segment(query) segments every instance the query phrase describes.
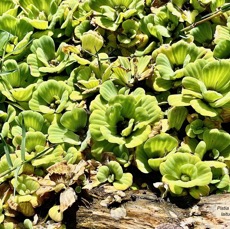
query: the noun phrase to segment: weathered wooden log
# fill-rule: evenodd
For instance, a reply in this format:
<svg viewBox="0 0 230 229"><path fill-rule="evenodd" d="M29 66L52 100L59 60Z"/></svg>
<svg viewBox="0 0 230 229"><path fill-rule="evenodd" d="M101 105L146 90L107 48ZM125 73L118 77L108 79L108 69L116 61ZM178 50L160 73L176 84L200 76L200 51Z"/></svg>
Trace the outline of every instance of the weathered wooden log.
<svg viewBox="0 0 230 229"><path fill-rule="evenodd" d="M201 229L205 228L216 229L224 229L230 228L230 194L217 194L204 197L199 201L194 202L182 197L170 200L164 200L158 197L150 191L143 190L141 191L133 191L112 193L106 193L101 189L95 189L88 195L92 195L92 202L87 206L80 206L77 212L77 224L76 228L83 229L154 229L177 229L181 228L186 229L194 228Z"/></svg>

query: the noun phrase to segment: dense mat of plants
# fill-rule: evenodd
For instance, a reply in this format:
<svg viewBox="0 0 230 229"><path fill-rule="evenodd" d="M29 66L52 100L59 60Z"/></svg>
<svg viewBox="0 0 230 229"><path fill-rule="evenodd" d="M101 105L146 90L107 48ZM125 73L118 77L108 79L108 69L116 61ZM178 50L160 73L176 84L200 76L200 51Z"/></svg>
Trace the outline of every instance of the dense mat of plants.
<svg viewBox="0 0 230 229"><path fill-rule="evenodd" d="M108 191L144 188L136 176L143 174L143 183L150 184L164 196L175 196L179 198L190 196L195 199L211 194L229 192L230 142L229 124L230 118L230 22L230 4L224 0L174 0L168 1L132 0L0 0L0 129L1 133L0 152L0 228L13 228L17 225L26 228L33 228L49 221L61 224L65 211L75 203L83 190L88 190L103 184Z"/></svg>

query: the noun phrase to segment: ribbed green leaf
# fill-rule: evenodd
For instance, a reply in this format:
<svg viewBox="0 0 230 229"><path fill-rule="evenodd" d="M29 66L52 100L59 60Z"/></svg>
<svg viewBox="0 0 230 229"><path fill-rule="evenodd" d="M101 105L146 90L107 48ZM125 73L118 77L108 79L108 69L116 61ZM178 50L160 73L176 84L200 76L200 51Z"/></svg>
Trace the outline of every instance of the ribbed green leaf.
<svg viewBox="0 0 230 229"><path fill-rule="evenodd" d="M106 182L110 173L110 170L107 166L103 165L105 166L101 166L98 170L97 174L97 178L100 183L102 183Z"/></svg>
<svg viewBox="0 0 230 229"><path fill-rule="evenodd" d="M107 165L108 169L109 167L110 173L111 173L115 175L115 179L118 180L120 180L122 178L123 174L123 170L121 166L118 162L114 161L110 161Z"/></svg>
<svg viewBox="0 0 230 229"><path fill-rule="evenodd" d="M115 86L112 82L113 81L107 81L103 83L100 88L100 93L103 98L108 101L114 97L118 94L117 88Z"/></svg>
<svg viewBox="0 0 230 229"><path fill-rule="evenodd" d="M75 108L70 111L65 112L62 116L60 120L60 123L65 127L70 130L74 131L75 132L82 128L84 128L86 124L87 120L87 114L85 110L81 108Z"/></svg>
<svg viewBox="0 0 230 229"><path fill-rule="evenodd" d="M92 54L96 54L102 47L104 43L103 37L98 33L95 31L90 30L86 32L80 37L80 38L82 42L82 48L87 51L91 53Z"/></svg>
<svg viewBox="0 0 230 229"><path fill-rule="evenodd" d="M202 101L203 100L197 99L193 99L195 100L191 100L190 103L194 110L198 113L204 116L213 117L217 116L218 115L218 111Z"/></svg>
<svg viewBox="0 0 230 229"><path fill-rule="evenodd" d="M117 190L125 190L127 189L132 185L133 181L133 177L131 173L124 173L120 180L114 182L113 185Z"/></svg>
<svg viewBox="0 0 230 229"><path fill-rule="evenodd" d="M173 137L166 133L161 133L147 140L144 145L144 149L146 154L147 154L148 158L152 158L163 157L166 155L176 147L178 146L178 141Z"/></svg>

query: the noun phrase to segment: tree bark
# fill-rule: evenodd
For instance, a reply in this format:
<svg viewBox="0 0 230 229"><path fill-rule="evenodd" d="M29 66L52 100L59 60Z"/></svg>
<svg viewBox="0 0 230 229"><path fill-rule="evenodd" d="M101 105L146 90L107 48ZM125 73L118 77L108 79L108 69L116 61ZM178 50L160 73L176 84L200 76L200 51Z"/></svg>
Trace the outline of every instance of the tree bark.
<svg viewBox="0 0 230 229"><path fill-rule="evenodd" d="M133 191L112 193L106 193L100 188L94 189L88 194L93 198L91 202L87 204L80 206L77 212L77 224L76 228L83 229L154 229L177 229L181 228L186 229L194 228L201 229L205 228L216 229L224 229L230 228L230 194L217 194L201 198L201 200L197 201L182 197L168 200L165 200L156 196L150 191L145 190L139 191Z"/></svg>

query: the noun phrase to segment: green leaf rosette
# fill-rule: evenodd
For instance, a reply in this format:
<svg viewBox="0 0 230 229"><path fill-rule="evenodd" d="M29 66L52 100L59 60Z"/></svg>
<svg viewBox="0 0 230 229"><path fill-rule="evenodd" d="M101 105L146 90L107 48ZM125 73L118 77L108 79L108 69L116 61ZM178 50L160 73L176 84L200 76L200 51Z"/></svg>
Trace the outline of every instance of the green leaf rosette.
<svg viewBox="0 0 230 229"><path fill-rule="evenodd" d="M9 59L4 62L3 67L3 72L7 72L7 74L1 76L0 85L1 93L5 96L6 100L11 100L9 101L13 102L23 109L28 109L28 102L31 98L37 82L38 82L38 78L35 78L31 76L28 64L26 63L18 63L14 60L13 59Z"/></svg>
<svg viewBox="0 0 230 229"><path fill-rule="evenodd" d="M23 10L20 14L20 16L25 18L31 25L32 26L36 29L40 30L44 30L48 29L48 25L54 14L58 9L58 1L48 0L40 0L42 1L31 0L23 1L25 0L20 0L18 1L20 6Z"/></svg>
<svg viewBox="0 0 230 229"><path fill-rule="evenodd" d="M7 14L3 14L0 18L0 31L3 31L7 33L7 41L5 44L5 48L6 54L5 58L19 59L20 58L24 55L27 50L28 46L30 42L31 36L33 32L33 27L24 19L17 18L11 15Z"/></svg>
<svg viewBox="0 0 230 229"><path fill-rule="evenodd" d="M113 183L113 186L118 190L125 190L131 186L133 181L133 178L131 173L123 173L123 170L121 166L118 162L114 161L110 161L107 165L102 165L104 166L99 167L97 174L97 178L100 183L105 183L107 180L109 183Z"/></svg>
<svg viewBox="0 0 230 229"><path fill-rule="evenodd" d="M223 192L222 193L226 191L227 193L230 187L230 184L229 169L227 168L225 163L215 161L211 161L206 163L209 165L210 165L213 176L210 187L211 187L213 193L214 191L218 193L221 192Z"/></svg>
<svg viewBox="0 0 230 229"><path fill-rule="evenodd" d="M70 98L73 100L78 100L90 95L96 92L98 92L101 82L107 81L111 73L111 71L112 65L110 64L108 55L104 53L100 53L96 55L98 56L97 57L93 57L93 59L91 63L86 65L81 65L72 71L68 80L68 84L74 87L76 89L71 93Z"/></svg>
<svg viewBox="0 0 230 229"><path fill-rule="evenodd" d="M183 192L186 191L192 196L197 199L204 195L209 195L209 190L208 186L212 179L212 173L210 167L206 163L201 161L199 157L188 153L183 153L177 152L177 153L170 155L165 162L160 165L160 171L162 175L162 181L168 185L171 193L178 196L183 195Z"/></svg>
<svg viewBox="0 0 230 229"><path fill-rule="evenodd" d="M219 115L223 118L228 115L226 115L227 110L223 109L228 109L230 105L230 92L229 94L230 87L229 80L229 76L228 72L230 68L230 60L216 60L209 62L206 60L198 60L193 63L188 64L185 69L185 73L186 77L183 78L182 83L183 88L181 94L173 95L169 95L168 100L169 104L173 106L191 106L199 114L203 116L214 117ZM222 116L222 112L224 113L223 117Z"/></svg>
<svg viewBox="0 0 230 229"><path fill-rule="evenodd" d="M198 59L213 59L211 50L202 47L198 47L193 43L189 43L182 40L176 43L175 43L170 46L167 44L163 45L159 48L155 50L152 55L156 62L155 70L156 78L153 85L154 89L158 91L164 91L168 90L173 87L174 83L179 80L185 76L185 66L193 62Z"/></svg>
<svg viewBox="0 0 230 229"><path fill-rule="evenodd" d="M154 96L146 95L144 91L140 88L138 88L130 94L119 93L114 84L110 81L106 81L100 88L100 93L91 104L90 107L91 113L89 121L90 125L89 126L92 138L94 143L108 141L108 142L122 145L124 144L128 148L133 148L141 144L146 141L151 131L151 126L160 119L162 114L160 109Z"/></svg>
<svg viewBox="0 0 230 229"><path fill-rule="evenodd" d="M137 166L137 167L140 171L144 173L148 173L152 171L153 170L159 170L159 167L162 162L166 160L169 155L175 152L176 148L178 145L178 140L166 133L161 133L149 139L142 145L137 147L135 155Z"/></svg>
<svg viewBox="0 0 230 229"><path fill-rule="evenodd" d="M173 33L177 33L177 28L179 21L180 14L179 17L173 11L172 13L172 9L176 9L172 6L170 10L169 4L165 4L159 7L153 7L151 11L153 12L151 13L150 13L141 18L140 23L141 23L140 27L141 31L149 37L153 37L154 39L159 41L159 44L168 43L171 39L171 35L172 37Z"/></svg>
<svg viewBox="0 0 230 229"><path fill-rule="evenodd" d="M60 113L68 106L67 103L69 100L69 95L72 91L70 87L62 81L59 82L54 80L47 80L49 81L45 81L38 85L38 88L34 92L30 101L29 102L29 106L31 110L40 112L46 114Z"/></svg>
<svg viewBox="0 0 230 229"><path fill-rule="evenodd" d="M136 81L146 80L147 79L152 76L153 72L153 65L151 61L151 57L152 56L146 55L145 56L129 58L121 56L119 56L117 60L112 64L111 69L111 73L112 71L110 78L113 79L115 84L118 84L124 86L132 87Z"/></svg>
<svg viewBox="0 0 230 229"><path fill-rule="evenodd" d="M27 62L30 67L32 77L40 77L45 75L49 73L59 73L63 71L66 67L72 64L76 60L70 58L68 54L64 52L65 43L61 43L57 51L55 49L55 44L53 39L49 36L45 35L46 36L43 36L38 39L34 40L30 48L32 54L29 54L27 58Z"/></svg>
<svg viewBox="0 0 230 229"><path fill-rule="evenodd" d="M38 182L37 183L36 178L33 178L27 175L23 175L25 174L18 176L17 178L13 178L11 181L12 184L18 193L19 194L23 196L35 193L38 189L40 186Z"/></svg>
<svg viewBox="0 0 230 229"><path fill-rule="evenodd" d="M89 3L90 8L92 9L95 16L93 19L96 24L101 27L108 30L112 31L116 31L119 26L123 21L132 17L133 16L142 14L144 6L144 1L134 0L121 0L117 1L111 0L105 1L107 2L100 0L90 0Z"/></svg>
<svg viewBox="0 0 230 229"><path fill-rule="evenodd" d="M195 154L201 158L203 160L216 160L224 162L226 162L230 161L230 148L229 144L230 138L230 134L222 130L215 129L211 129L209 130L205 130L203 134L203 140L199 142L195 150Z"/></svg>
<svg viewBox="0 0 230 229"><path fill-rule="evenodd" d="M88 118L86 111L82 108L79 108L75 107L70 111L66 111L61 117L57 116L55 116L55 118L52 123L49 127L48 132L48 140L52 143L67 143L75 145L79 145L81 143L79 137L78 132L79 132L86 126Z"/></svg>

